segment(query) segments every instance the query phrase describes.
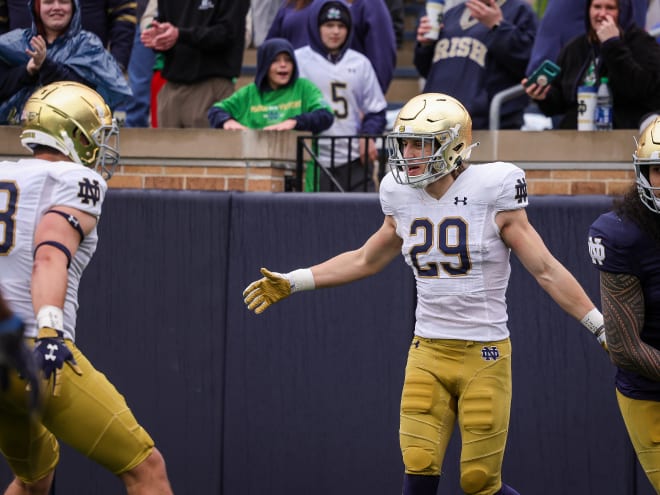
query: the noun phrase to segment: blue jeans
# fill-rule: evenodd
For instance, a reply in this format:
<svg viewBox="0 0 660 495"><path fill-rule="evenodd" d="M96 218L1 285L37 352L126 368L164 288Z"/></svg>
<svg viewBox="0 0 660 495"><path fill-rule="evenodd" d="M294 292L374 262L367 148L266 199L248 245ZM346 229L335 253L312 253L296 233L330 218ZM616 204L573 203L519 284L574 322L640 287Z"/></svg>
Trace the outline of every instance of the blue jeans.
<svg viewBox="0 0 660 495"><path fill-rule="evenodd" d="M155 60L155 51L146 47L141 43L139 29L137 29L127 71L128 73L129 84L133 93L132 99L115 110L126 111L125 127L150 127L150 90L151 82Z"/></svg>

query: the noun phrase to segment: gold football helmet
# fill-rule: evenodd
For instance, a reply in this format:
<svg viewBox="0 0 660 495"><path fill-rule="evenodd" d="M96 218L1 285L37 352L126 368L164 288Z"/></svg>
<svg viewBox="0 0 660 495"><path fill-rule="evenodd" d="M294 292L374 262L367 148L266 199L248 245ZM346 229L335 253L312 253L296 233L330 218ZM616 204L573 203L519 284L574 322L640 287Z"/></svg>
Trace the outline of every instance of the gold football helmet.
<svg viewBox="0 0 660 495"><path fill-rule="evenodd" d="M656 116L650 124L643 130L637 143L636 149L633 155L633 161L635 169L637 189L642 203L653 212L660 213L660 197L656 196L656 193L660 194L660 187L652 187L649 181L649 165L660 165L660 116Z"/></svg>
<svg viewBox="0 0 660 495"><path fill-rule="evenodd" d="M400 111L395 121L393 130L387 137L388 163L396 182L418 188L422 188L455 170L461 163L469 158L472 146L472 123L470 115L462 104L451 96L439 93L425 93L417 96L408 101ZM417 140L422 155L415 157L404 157L403 140Z"/></svg>
<svg viewBox="0 0 660 495"><path fill-rule="evenodd" d="M94 169L107 180L111 177L119 160L118 142L119 138L119 131L110 109L102 98L97 92L85 85L70 81L63 81L50 84L39 89L31 95L24 107L21 119L23 129L20 136L22 145L32 151L35 146L40 145L52 148L64 154L73 161Z"/></svg>

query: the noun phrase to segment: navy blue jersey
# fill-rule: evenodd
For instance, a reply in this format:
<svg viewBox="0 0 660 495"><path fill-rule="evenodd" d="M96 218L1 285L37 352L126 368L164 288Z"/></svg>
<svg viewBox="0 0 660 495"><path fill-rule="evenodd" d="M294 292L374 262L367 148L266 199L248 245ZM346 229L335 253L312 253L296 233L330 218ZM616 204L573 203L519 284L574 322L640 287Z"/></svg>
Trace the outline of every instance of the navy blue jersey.
<svg viewBox="0 0 660 495"><path fill-rule="evenodd" d="M613 211L600 216L591 226L589 232L589 249L592 260L597 269L610 273L633 275L639 279L642 287L645 307L644 324L641 334L642 341L660 350L660 248L655 240L650 237L633 222L627 219L618 217ZM635 399L660 401L660 382L651 380L634 372L618 368L615 384L619 391L626 396Z"/></svg>

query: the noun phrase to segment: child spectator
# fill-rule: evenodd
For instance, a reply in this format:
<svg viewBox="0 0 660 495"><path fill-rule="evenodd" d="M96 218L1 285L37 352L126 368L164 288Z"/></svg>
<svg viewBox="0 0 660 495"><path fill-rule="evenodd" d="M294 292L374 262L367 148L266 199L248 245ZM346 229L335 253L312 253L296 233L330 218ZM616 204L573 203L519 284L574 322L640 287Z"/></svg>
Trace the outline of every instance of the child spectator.
<svg viewBox="0 0 660 495"><path fill-rule="evenodd" d="M349 142L346 136L370 135L381 135L385 128L387 103L372 65L366 56L350 48L352 36L352 11L344 1L323 0L312 3L308 17L307 28L310 43L294 52L300 64L301 75L308 78L318 86L334 109L335 119L333 125L321 135L343 137L331 143L331 139L319 140L319 163L328 173L306 174L306 190L337 190L329 178L329 174L346 190L364 189L365 183L364 176L372 176L365 168L379 157L374 139L353 139ZM320 177L319 183L309 177Z"/></svg>
<svg viewBox="0 0 660 495"><path fill-rule="evenodd" d="M231 130L255 129L280 131L287 130L309 131L318 133L330 127L333 121L332 109L326 101L320 89L307 79L299 77L298 70L293 47L289 41L281 38L273 38L262 43L257 52L257 70L254 82L241 88L229 97L213 104L208 112L210 127Z"/></svg>

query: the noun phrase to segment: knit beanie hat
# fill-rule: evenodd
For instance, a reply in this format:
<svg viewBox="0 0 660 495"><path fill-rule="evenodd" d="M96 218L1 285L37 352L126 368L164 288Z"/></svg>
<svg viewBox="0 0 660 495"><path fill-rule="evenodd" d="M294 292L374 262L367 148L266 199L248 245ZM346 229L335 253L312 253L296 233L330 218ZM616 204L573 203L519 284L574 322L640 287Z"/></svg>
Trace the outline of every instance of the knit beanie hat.
<svg viewBox="0 0 660 495"><path fill-rule="evenodd" d="M329 1L321 9L319 14L318 21L319 26L327 22L334 21L338 21L344 24L348 28L350 29L351 23L351 17L349 9L345 4L339 1Z"/></svg>

